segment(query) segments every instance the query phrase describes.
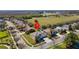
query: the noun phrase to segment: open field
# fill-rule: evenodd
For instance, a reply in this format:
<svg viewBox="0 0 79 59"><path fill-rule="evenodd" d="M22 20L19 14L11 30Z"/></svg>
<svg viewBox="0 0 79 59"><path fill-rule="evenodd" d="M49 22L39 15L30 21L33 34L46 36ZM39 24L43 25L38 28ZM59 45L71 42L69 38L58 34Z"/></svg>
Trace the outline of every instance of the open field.
<svg viewBox="0 0 79 59"><path fill-rule="evenodd" d="M49 24L54 25L55 24L66 23L72 21L79 20L79 16L75 16L77 15L73 16L68 16L70 17L64 16L56 17L52 16L48 17L44 17L36 18L28 20L28 22L30 22L34 24L34 20L37 19L41 25L45 25Z"/></svg>

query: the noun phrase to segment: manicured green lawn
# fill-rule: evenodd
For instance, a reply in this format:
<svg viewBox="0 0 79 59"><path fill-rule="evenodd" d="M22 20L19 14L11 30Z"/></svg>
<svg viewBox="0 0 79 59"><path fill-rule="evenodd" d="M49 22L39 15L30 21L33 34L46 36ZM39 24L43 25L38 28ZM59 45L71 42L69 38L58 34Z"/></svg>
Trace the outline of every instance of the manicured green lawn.
<svg viewBox="0 0 79 59"><path fill-rule="evenodd" d="M65 41L61 43L59 43L59 44L48 47L48 49L66 49L66 45Z"/></svg>
<svg viewBox="0 0 79 59"><path fill-rule="evenodd" d="M28 39L28 43L29 42L33 45L35 45L35 40L34 40L29 36L31 35L23 34L26 39L27 41ZM27 43L27 42L26 41L26 43Z"/></svg>
<svg viewBox="0 0 79 59"><path fill-rule="evenodd" d="M59 47L61 49L65 49L66 47L66 43L64 42L62 43L61 43L58 45L56 46ZM55 48L56 48L56 47L55 46Z"/></svg>
<svg viewBox="0 0 79 59"><path fill-rule="evenodd" d="M13 41L11 37L9 32L6 30L5 31L1 32L3 31L0 31L0 49L4 49L8 47L4 46L5 45L14 43L13 42ZM15 46L14 44L13 46Z"/></svg>
<svg viewBox="0 0 79 59"><path fill-rule="evenodd" d="M0 31L0 43L10 43L12 41L9 33L7 32L9 31Z"/></svg>
<svg viewBox="0 0 79 59"><path fill-rule="evenodd" d="M7 31L2 31L4 32L0 31L0 38L3 38L8 36L8 35Z"/></svg>
<svg viewBox="0 0 79 59"><path fill-rule="evenodd" d="M2 45L0 45L0 49L8 49L6 46Z"/></svg>
<svg viewBox="0 0 79 59"><path fill-rule="evenodd" d="M43 17L32 19L28 20L28 22L30 22L34 24L34 20L37 19L41 25L43 25L52 24L50 25L61 23L66 23L72 21L78 20L79 18L79 16L72 16L68 17L64 16L57 17L51 16L49 17Z"/></svg>

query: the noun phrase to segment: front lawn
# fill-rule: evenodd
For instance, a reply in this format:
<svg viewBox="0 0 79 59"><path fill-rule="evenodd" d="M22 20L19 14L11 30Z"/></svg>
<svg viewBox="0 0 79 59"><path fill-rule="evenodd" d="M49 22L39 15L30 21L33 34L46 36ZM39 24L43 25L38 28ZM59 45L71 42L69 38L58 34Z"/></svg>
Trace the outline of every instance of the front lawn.
<svg viewBox="0 0 79 59"><path fill-rule="evenodd" d="M8 35L7 31L0 31L0 38L4 38L8 36Z"/></svg>
<svg viewBox="0 0 79 59"><path fill-rule="evenodd" d="M62 42L58 44L48 47L48 49L66 49L66 42L64 42L66 41Z"/></svg>
<svg viewBox="0 0 79 59"><path fill-rule="evenodd" d="M0 45L0 49L8 49L6 46L2 45Z"/></svg>
<svg viewBox="0 0 79 59"><path fill-rule="evenodd" d="M29 36L31 35L24 34L23 35L26 39L27 41L33 45L37 44L36 43L35 40L34 40ZM27 43L27 42L26 41L26 43Z"/></svg>
<svg viewBox="0 0 79 59"><path fill-rule="evenodd" d="M66 49L66 44L67 43L63 42L59 44L54 47L56 49Z"/></svg>
<svg viewBox="0 0 79 59"><path fill-rule="evenodd" d="M8 31L6 30L4 31L0 31L0 43L8 43L12 42L11 37Z"/></svg>
<svg viewBox="0 0 79 59"><path fill-rule="evenodd" d="M6 30L4 31L0 31L0 47L1 45L0 49L4 48L2 49L4 49L5 46L4 45L10 46L11 49L13 47L9 44L14 44L13 40L12 39L9 32ZM12 45L14 46L16 45Z"/></svg>

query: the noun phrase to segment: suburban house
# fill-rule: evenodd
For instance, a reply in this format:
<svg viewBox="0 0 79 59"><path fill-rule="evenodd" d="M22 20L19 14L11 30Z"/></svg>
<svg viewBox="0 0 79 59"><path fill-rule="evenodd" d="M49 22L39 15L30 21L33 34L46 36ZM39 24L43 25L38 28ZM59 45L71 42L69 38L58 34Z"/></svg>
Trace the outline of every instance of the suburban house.
<svg viewBox="0 0 79 59"><path fill-rule="evenodd" d="M58 32L62 30L62 27L59 27L59 26L54 29L54 30Z"/></svg>
<svg viewBox="0 0 79 59"><path fill-rule="evenodd" d="M63 25L62 28L62 30L69 30L69 25Z"/></svg>

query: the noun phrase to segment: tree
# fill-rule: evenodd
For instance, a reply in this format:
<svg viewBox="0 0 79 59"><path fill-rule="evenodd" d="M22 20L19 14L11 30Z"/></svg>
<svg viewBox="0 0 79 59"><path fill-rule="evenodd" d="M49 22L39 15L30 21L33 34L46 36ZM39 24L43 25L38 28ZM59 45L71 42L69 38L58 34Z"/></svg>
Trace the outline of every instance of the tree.
<svg viewBox="0 0 79 59"><path fill-rule="evenodd" d="M73 31L73 29L71 25L69 25L69 30L72 31Z"/></svg>
<svg viewBox="0 0 79 59"><path fill-rule="evenodd" d="M47 27L49 28L53 27L49 24L47 24Z"/></svg>
<svg viewBox="0 0 79 59"><path fill-rule="evenodd" d="M42 29L47 29L47 26L46 25L42 25Z"/></svg>
<svg viewBox="0 0 79 59"><path fill-rule="evenodd" d="M74 44L74 42L75 44L77 40L79 40L78 36L72 32L69 34L68 35L66 39L65 38L66 47L69 48L73 48Z"/></svg>
<svg viewBox="0 0 79 59"><path fill-rule="evenodd" d="M75 28L79 30L79 25L78 23L75 27Z"/></svg>

